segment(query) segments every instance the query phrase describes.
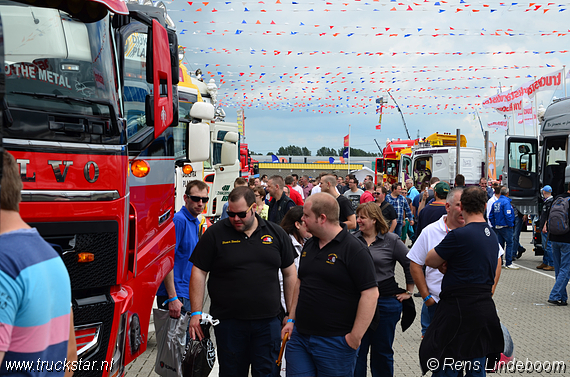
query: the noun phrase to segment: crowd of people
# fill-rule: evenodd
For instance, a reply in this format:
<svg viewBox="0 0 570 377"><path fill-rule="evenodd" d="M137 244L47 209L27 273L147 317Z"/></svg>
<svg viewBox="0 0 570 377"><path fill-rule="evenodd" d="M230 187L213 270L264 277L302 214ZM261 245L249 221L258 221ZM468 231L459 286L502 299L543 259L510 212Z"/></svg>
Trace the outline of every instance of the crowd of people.
<svg viewBox="0 0 570 377"><path fill-rule="evenodd" d="M360 182L352 175L321 174L313 183L308 176L265 176L248 180L236 179L221 221L210 227L184 255L194 265L183 289L189 292L191 318L189 328L190 338L201 338L203 334L200 324L206 285L211 299L209 313L221 321L214 329L217 341L220 376L246 376L251 369L252 376L366 376L369 369L373 376L391 376L394 372L393 342L398 321L405 332L417 317L412 295L416 284L423 301L420 318L422 342L420 350L422 372L426 372L426 358L448 356L477 363L496 359L504 344L492 297L503 266L513 270L515 215L503 187L488 191L486 180L482 179L479 186L464 188L459 176L454 186L435 178L417 188L411 182L375 185L372 175ZM290 338L285 353L286 368L277 367L275 361L284 334ZM476 370L436 370L433 375L484 375L484 368ZM471 312L469 324L457 321L455 315L466 308ZM405 280L397 283L395 271L397 263L403 269ZM469 337L476 339L476 346L469 350L461 346ZM442 330L446 335L458 331L467 335L454 339L442 337ZM202 193L187 192L191 202ZM408 236L411 241L408 248L404 242Z"/></svg>
<svg viewBox="0 0 570 377"><path fill-rule="evenodd" d="M411 182L376 185L371 175L361 182L353 175L322 174L315 180L293 174L284 178L278 175L250 179L236 178L221 219L204 231L199 217L208 201L208 186L199 179L186 185L183 208L174 215L176 238L174 268L165 278L157 293L157 304L176 318L189 312L188 341L205 337L201 326L206 288L210 298L209 314L221 321L214 327L220 376L359 376L394 376L394 341L398 321L405 332L415 320L414 287L423 301L420 317L422 341L418 352L423 375L429 370L427 360L450 358L474 367L444 366L432 370L434 376L485 376L485 367L494 364L504 347L500 321L492 298L503 268L510 271L519 269L512 262L525 251L519 244L520 230L526 219L511 203L508 188L495 184L491 188L483 177L478 186L463 187L461 176L456 177L453 186L435 177L418 188ZM28 297L19 293L24 285L37 286L38 280L32 276L15 278L14 266L23 266L46 281L61 275L59 294L70 296L69 278L62 263L38 235L19 218L18 206L21 184L14 159L5 152L2 190L0 234L3 244L20 249L31 242L42 247L41 257L31 258L36 249L20 254L5 254L0 260L0 287L14 291L15 298L0 315L0 334L10 327L20 331L21 307L42 305L46 297ZM560 209L549 185L542 188L545 201L539 223L546 255L538 268L555 270L557 280L547 301L560 307L567 304L566 286L570 272L570 234L559 234L549 224L549 216ZM64 306L54 309L59 326L48 331L73 331L73 313ZM10 335L0 337L0 360L17 358ZM50 337L60 339L59 356L74 358L72 338L55 333ZM285 334L289 339L285 353L286 368L278 368L276 361ZM396 281L396 264L402 268L404 281ZM47 322L56 320L43 306ZM570 198L570 188L561 201ZM403 242L410 237L409 247Z"/></svg>

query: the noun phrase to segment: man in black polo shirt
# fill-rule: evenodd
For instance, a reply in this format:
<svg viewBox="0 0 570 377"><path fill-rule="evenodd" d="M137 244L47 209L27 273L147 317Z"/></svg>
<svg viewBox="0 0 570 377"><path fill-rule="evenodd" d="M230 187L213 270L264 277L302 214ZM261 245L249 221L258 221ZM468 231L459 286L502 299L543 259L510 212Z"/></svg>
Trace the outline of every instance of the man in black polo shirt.
<svg viewBox="0 0 570 377"><path fill-rule="evenodd" d="M257 215L254 192L247 187L237 187L229 195L228 218L217 222L206 231L196 246L190 259L193 264L189 290L192 310L189 333L191 337L202 339L203 335L200 326L206 279L209 272L208 287L211 301L210 314L221 322L214 327L217 343L218 358L220 367L219 376L247 377L251 366L251 376L270 376L279 353L281 322L278 317L281 312L281 297L278 271L282 270L284 291L286 303L289 307L297 278L294 262L295 252L290 238L280 226L262 219Z"/></svg>
<svg viewBox="0 0 570 377"><path fill-rule="evenodd" d="M287 375L296 377L313 376L352 376L361 339L370 324L375 312L379 293L375 277L373 260L367 247L350 234L338 221L339 207L337 202L330 194L318 193L310 196L304 205L302 218L313 237L306 242L301 255L298 281L291 306L291 315L282 331L282 337L287 332L292 336L286 351Z"/></svg>
<svg viewBox="0 0 570 377"><path fill-rule="evenodd" d="M336 189L336 178L331 175L326 175L321 178L321 192L327 193L335 197L339 205L339 219L340 223L346 223L348 230L356 229L356 216L351 204L350 200L345 197L339 193Z"/></svg>

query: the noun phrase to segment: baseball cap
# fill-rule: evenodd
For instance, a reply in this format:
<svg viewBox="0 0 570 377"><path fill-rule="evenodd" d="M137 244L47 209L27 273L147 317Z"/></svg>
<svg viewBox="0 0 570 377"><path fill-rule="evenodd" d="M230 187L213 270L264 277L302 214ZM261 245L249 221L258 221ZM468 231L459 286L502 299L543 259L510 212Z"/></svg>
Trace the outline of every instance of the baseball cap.
<svg viewBox="0 0 570 377"><path fill-rule="evenodd" d="M546 185L541 189L541 191L550 192L548 193L552 192L552 189L550 185Z"/></svg>
<svg viewBox="0 0 570 377"><path fill-rule="evenodd" d="M450 187L447 182L443 181L439 181L435 186L434 190L440 198L441 197L447 195L447 194L450 190Z"/></svg>

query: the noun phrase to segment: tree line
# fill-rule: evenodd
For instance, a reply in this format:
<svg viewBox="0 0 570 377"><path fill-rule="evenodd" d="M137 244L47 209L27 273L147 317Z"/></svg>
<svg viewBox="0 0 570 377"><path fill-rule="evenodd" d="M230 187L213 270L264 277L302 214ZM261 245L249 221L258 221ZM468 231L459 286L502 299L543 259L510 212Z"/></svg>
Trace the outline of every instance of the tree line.
<svg viewBox="0 0 570 377"><path fill-rule="evenodd" d="M290 145L286 147L280 147L277 151L277 153L269 152L265 155L273 155L273 154L285 156L311 156L312 152L308 148L304 147L300 147L295 145ZM317 150L316 156L331 157L342 156L345 148L336 149L323 146ZM367 152L361 149L355 148L350 148L350 155L357 157L376 157L381 155L378 153ZM251 154L254 155L261 155L261 153L256 153L252 151Z"/></svg>

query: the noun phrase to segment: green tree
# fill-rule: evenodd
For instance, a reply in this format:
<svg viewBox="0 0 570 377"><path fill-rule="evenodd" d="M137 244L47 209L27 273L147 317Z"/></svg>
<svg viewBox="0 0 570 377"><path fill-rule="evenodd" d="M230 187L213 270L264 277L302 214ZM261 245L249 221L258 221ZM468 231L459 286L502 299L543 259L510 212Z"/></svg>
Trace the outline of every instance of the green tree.
<svg viewBox="0 0 570 377"><path fill-rule="evenodd" d="M332 156L338 156L338 155L337 151L333 148L324 147L324 146L317 150L316 156L323 156L327 157Z"/></svg>
<svg viewBox="0 0 570 377"><path fill-rule="evenodd" d="M307 147L303 147L302 150L302 155L305 156L311 156L311 152Z"/></svg>
<svg viewBox="0 0 570 377"><path fill-rule="evenodd" d="M278 155L297 156L303 156L303 150L300 146L290 145L286 147L280 147L278 151Z"/></svg>
<svg viewBox="0 0 570 377"><path fill-rule="evenodd" d="M350 148L350 156L353 157L376 157L380 155L377 153L367 152L361 149L355 148ZM337 151L339 151L339 155L343 155L342 154L345 148L341 148Z"/></svg>

